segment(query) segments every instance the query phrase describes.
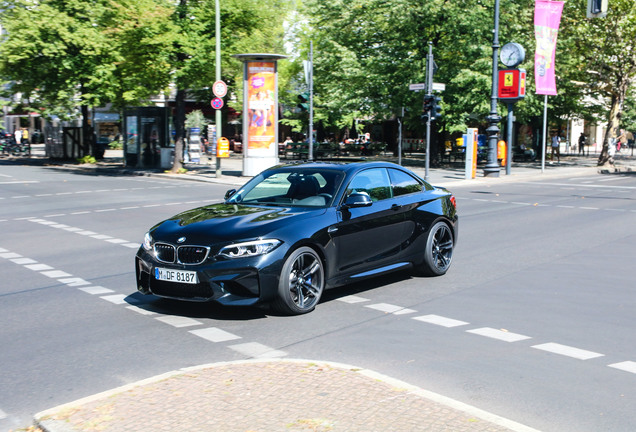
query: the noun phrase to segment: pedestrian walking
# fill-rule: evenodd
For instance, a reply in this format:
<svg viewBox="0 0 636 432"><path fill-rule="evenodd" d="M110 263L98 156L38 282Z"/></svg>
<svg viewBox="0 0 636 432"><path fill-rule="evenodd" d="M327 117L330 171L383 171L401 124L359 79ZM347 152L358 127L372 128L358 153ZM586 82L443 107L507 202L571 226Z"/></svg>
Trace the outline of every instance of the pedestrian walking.
<svg viewBox="0 0 636 432"><path fill-rule="evenodd" d="M22 131L22 142L24 145L28 145L29 143L29 133L27 128L24 128Z"/></svg>
<svg viewBox="0 0 636 432"><path fill-rule="evenodd" d="M560 140L558 134L555 132L552 137L551 144L551 160L550 164L554 163L553 162L554 156L556 152L558 164L559 162L560 164Z"/></svg>

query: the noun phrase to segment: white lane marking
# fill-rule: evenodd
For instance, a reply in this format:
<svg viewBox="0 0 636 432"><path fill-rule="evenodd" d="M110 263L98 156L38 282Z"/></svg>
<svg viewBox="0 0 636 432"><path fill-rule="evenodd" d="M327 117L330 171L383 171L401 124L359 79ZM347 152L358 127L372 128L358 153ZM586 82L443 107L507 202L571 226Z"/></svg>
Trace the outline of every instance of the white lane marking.
<svg viewBox="0 0 636 432"><path fill-rule="evenodd" d="M20 265L33 264L38 262L34 260L29 258L24 257L22 258L15 258L10 260L16 264Z"/></svg>
<svg viewBox="0 0 636 432"><path fill-rule="evenodd" d="M83 279L76 277L72 277L74 278L59 279L58 281L73 287L88 285L91 283Z"/></svg>
<svg viewBox="0 0 636 432"><path fill-rule="evenodd" d="M573 347L568 346L555 343L548 343L532 346L534 348L552 353L570 357L582 360L586 360L590 359L605 356L602 354L598 353L580 349Z"/></svg>
<svg viewBox="0 0 636 432"><path fill-rule="evenodd" d="M69 227L68 225L56 223L56 224L51 225L52 227L60 229L68 228Z"/></svg>
<svg viewBox="0 0 636 432"><path fill-rule="evenodd" d="M126 308L130 310L134 311L143 315L154 315L155 313L156 312L147 309L142 306L127 306Z"/></svg>
<svg viewBox="0 0 636 432"><path fill-rule="evenodd" d="M82 229L81 228L73 227L67 227L62 229L71 232L75 232L82 231Z"/></svg>
<svg viewBox="0 0 636 432"><path fill-rule="evenodd" d="M42 271L41 274L47 276L47 277L56 279L70 277L73 275L60 270L51 270L49 271Z"/></svg>
<svg viewBox="0 0 636 432"><path fill-rule="evenodd" d="M531 339L531 337L502 330L495 329L493 328L486 327L478 329L467 330L468 333L476 334L482 336L504 341L507 342L515 342L528 339Z"/></svg>
<svg viewBox="0 0 636 432"><path fill-rule="evenodd" d="M120 294L117 294L108 296L99 297L114 304L124 304L128 303L126 300L127 295Z"/></svg>
<svg viewBox="0 0 636 432"><path fill-rule="evenodd" d="M416 317L412 319L424 322L449 328L461 326L470 324L466 322L437 315L431 314L428 315Z"/></svg>
<svg viewBox="0 0 636 432"><path fill-rule="evenodd" d="M92 231L85 230L83 231L78 231L77 234L88 236L91 235L95 235L96 233Z"/></svg>
<svg viewBox="0 0 636 432"><path fill-rule="evenodd" d="M111 236L101 234L98 234L90 236L91 237L100 240L105 240L114 238Z"/></svg>
<svg viewBox="0 0 636 432"><path fill-rule="evenodd" d="M369 301L369 299L353 295L349 295L341 298L338 298L337 300L345 303L352 304L358 303L365 302Z"/></svg>
<svg viewBox="0 0 636 432"><path fill-rule="evenodd" d="M36 264L25 265L24 267L31 270L36 271L40 271L51 270L54 268L45 264L38 263Z"/></svg>
<svg viewBox="0 0 636 432"><path fill-rule="evenodd" d="M616 363L608 365L610 367L628 372L636 374L636 362L630 361L626 361L624 362Z"/></svg>
<svg viewBox="0 0 636 432"><path fill-rule="evenodd" d="M275 358L282 357L287 355L285 351L276 350L262 344L254 342L241 344L231 345L230 344L229 348L234 350L249 357L254 358Z"/></svg>
<svg viewBox="0 0 636 432"><path fill-rule="evenodd" d="M415 310L405 308L400 306L383 303L377 303L379 304L366 305L365 307L383 312L387 313L396 314L402 314L415 313Z"/></svg>
<svg viewBox="0 0 636 432"><path fill-rule="evenodd" d="M9 252L9 251L3 248L0 248L0 253L2 253Z"/></svg>
<svg viewBox="0 0 636 432"><path fill-rule="evenodd" d="M202 325L203 323L194 319L186 317L181 316L169 315L158 317L157 316L156 320L163 322L177 328L188 327L193 326Z"/></svg>
<svg viewBox="0 0 636 432"><path fill-rule="evenodd" d="M122 244L122 246L134 249L136 249L140 247L140 244L138 243L125 243L127 244Z"/></svg>
<svg viewBox="0 0 636 432"><path fill-rule="evenodd" d="M92 295L97 295L110 293L114 292L113 290L100 286L90 286L92 287L88 287L80 288L78 289Z"/></svg>
<svg viewBox="0 0 636 432"><path fill-rule="evenodd" d="M0 419L4 419L7 418L7 414L4 411L0 410Z"/></svg>
<svg viewBox="0 0 636 432"><path fill-rule="evenodd" d="M241 339L241 337L225 331L215 327L208 328L188 331L191 333L202 338L216 343L221 342L239 339Z"/></svg>
<svg viewBox="0 0 636 432"><path fill-rule="evenodd" d="M6 252L0 254L0 258L10 259L17 258L22 258L22 255L12 252Z"/></svg>
<svg viewBox="0 0 636 432"><path fill-rule="evenodd" d="M107 242L117 244L128 243L128 240L118 239L119 238L114 238L112 239L108 239L106 240Z"/></svg>

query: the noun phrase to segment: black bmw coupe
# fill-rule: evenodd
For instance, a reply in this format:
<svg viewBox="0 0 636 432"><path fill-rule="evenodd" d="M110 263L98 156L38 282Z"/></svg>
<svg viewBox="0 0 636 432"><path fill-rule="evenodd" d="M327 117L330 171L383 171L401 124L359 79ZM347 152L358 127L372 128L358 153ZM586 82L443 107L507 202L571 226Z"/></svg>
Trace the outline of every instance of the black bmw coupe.
<svg viewBox="0 0 636 432"><path fill-rule="evenodd" d="M140 293L191 301L214 301L229 305L269 304L285 314L303 314L313 310L325 289L400 269L414 268L424 275L436 276L445 274L450 267L457 238L458 219L455 197L446 189L432 186L408 170L398 165L384 162L308 162L272 167L257 175L238 190L228 190L223 203L204 206L181 213L156 225L148 231L136 256L136 277Z"/></svg>

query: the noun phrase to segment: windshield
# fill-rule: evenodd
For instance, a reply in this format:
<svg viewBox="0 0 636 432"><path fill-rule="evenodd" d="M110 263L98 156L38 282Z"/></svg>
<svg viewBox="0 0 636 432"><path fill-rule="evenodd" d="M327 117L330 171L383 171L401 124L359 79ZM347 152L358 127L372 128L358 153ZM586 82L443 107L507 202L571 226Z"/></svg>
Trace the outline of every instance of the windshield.
<svg viewBox="0 0 636 432"><path fill-rule="evenodd" d="M330 206L334 196L344 176L342 172L334 170L322 170L312 169L300 170L296 169L261 173L228 199L228 203L232 203L291 206L325 207Z"/></svg>

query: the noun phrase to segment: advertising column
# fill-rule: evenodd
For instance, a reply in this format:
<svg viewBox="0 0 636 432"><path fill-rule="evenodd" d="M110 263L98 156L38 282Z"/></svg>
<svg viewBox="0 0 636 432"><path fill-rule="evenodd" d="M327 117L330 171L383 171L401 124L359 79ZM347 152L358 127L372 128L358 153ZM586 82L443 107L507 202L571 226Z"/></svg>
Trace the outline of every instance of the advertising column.
<svg viewBox="0 0 636 432"><path fill-rule="evenodd" d="M243 176L253 176L271 166L278 164L278 104L277 81L277 60L286 57L274 54L242 54L234 56L244 61L244 73L243 132Z"/></svg>

